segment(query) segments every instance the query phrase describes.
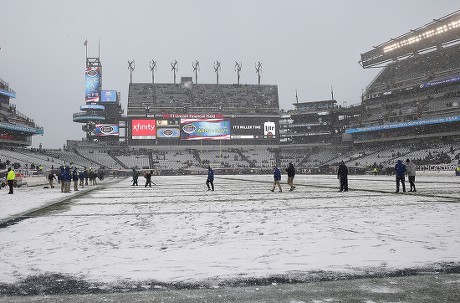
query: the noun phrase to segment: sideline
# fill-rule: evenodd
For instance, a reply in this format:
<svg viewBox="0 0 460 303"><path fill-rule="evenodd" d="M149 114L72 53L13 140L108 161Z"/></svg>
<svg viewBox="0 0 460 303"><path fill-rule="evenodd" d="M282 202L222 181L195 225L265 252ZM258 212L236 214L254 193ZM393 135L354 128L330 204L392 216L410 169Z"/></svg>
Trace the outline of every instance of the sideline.
<svg viewBox="0 0 460 303"><path fill-rule="evenodd" d="M27 296L0 296L0 303L25 303L29 302L42 303L58 302L75 303L97 303L101 302L112 303L124 302L137 303L149 303L153 302L170 303L179 302L196 303L209 302L280 303L305 303L316 302L320 303L333 302L385 302L428 303L455 303L460 302L460 274L445 274L440 273L423 275L394 277L353 279L347 280L308 282L304 283L278 283L274 282L268 285L253 285L230 287L216 285L214 288L190 289L186 288L178 289L172 289L159 285L143 285L144 291L134 289L116 292L111 292L76 294L64 294L60 295L40 293L36 295Z"/></svg>
<svg viewBox="0 0 460 303"><path fill-rule="evenodd" d="M31 206L31 208L3 218L0 218L0 228L4 228L23 220L32 217L35 213L40 212L48 208L56 206L62 204L66 203L71 200L88 194L94 191L106 188L106 186L114 184L119 182L124 181L123 177L122 179L111 180L107 180L107 181L88 188L81 189L77 192L72 191L70 195L66 193L64 196L54 199L43 204L38 206Z"/></svg>

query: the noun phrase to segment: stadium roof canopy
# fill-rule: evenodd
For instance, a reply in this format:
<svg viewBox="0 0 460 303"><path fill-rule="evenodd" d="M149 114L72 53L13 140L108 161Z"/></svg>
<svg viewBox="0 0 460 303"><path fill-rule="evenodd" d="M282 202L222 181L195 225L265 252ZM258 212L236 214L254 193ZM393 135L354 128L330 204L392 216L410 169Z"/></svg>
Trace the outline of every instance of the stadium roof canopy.
<svg viewBox="0 0 460 303"><path fill-rule="evenodd" d="M361 59L359 62L364 68L375 67L396 59L407 57L409 55L433 48L450 45L460 41L460 10L435 20L425 25L393 39L374 47L374 49L361 55Z"/></svg>

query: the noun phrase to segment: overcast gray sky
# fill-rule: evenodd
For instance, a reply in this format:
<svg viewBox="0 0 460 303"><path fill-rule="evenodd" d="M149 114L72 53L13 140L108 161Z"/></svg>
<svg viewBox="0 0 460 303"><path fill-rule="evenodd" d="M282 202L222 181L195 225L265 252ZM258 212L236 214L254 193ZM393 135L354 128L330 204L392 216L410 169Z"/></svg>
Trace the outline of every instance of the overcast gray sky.
<svg viewBox="0 0 460 303"><path fill-rule="evenodd" d="M358 63L361 54L390 39L459 9L459 2L452 0L390 0L382 1L360 0L324 0L320 1L298 0L234 0L230 1L198 0L151 1L147 0L29 0L0 0L0 78L8 82L18 95L12 101L19 111L33 119L44 128L44 136L34 136L33 147L41 143L47 148L59 148L69 139L82 139L81 124L72 122L72 116L84 102L85 39L88 39L88 52L90 57L97 56L99 39L101 46L101 60L103 67L103 89L114 89L121 92L123 106L126 110L129 76L127 60L136 60L133 82L151 82L149 60L157 60L156 83L173 83L170 61L178 60L178 78L193 75L191 64L195 59L200 62L199 83L217 83L212 63L218 60L222 65L219 82L227 84L236 83L235 61L242 62L241 84L257 84L257 79L254 64L262 61L262 84L278 85L281 109L292 109L297 88L300 101L321 100L329 99L331 84L334 90L334 97L341 106L345 100L347 105L359 103L362 89L374 78L378 70L363 70Z"/></svg>

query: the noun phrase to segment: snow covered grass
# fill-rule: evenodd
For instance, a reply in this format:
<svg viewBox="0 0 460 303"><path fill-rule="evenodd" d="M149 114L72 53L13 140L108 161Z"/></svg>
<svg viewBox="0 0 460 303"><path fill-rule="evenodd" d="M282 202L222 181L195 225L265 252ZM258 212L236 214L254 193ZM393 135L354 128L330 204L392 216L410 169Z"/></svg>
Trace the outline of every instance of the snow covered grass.
<svg viewBox="0 0 460 303"><path fill-rule="evenodd" d="M156 177L152 180L159 185L150 188L132 187L127 179L71 200L61 208L0 229L0 252L1 258L0 283L14 283L29 276L51 273L70 275L89 281L105 283L152 281L167 283L216 283L238 279L263 278L272 276L301 277L316 272L356 274L372 271L387 271L411 268L421 268L447 263L460 264L460 196L457 178L441 174L421 174L417 178L417 193L394 194L395 186L394 177L382 176L349 176L350 192L338 193L338 181L335 176L295 176L296 190L290 193L284 183L284 193L270 192L272 177L255 175L227 176L216 176L214 192L206 191L205 176ZM57 199L63 194L40 188L21 189L1 201L1 217L6 211L10 215L18 210L8 210L8 203L32 206Z"/></svg>

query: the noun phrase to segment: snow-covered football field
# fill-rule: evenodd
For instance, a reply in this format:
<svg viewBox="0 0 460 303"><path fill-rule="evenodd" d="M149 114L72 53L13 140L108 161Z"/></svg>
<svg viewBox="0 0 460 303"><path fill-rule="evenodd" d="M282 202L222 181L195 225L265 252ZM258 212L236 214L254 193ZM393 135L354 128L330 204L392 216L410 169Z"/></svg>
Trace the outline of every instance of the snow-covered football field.
<svg viewBox="0 0 460 303"><path fill-rule="evenodd" d="M417 193L395 194L394 176L349 176L349 192L339 193L337 176L313 175L296 175L295 182L298 188L290 192L283 178L283 192L270 192L272 176L258 175L215 176L215 192L205 190L205 176L153 177L157 185L150 188L143 187L144 178L140 178L139 187L132 187L129 179L121 179L117 182L106 181L102 188L77 197L58 207L0 229L0 283L14 283L29 276L57 273L73 276L86 281L111 284L120 282L155 281L166 283L201 283L209 285L242 279L277 277L305 279L319 273L331 275L358 275L379 272L383 274L402 269L435 268L444 264L460 265L460 177L448 175L420 173L417 177ZM3 215L21 211L9 209L8 204L31 208L47 200L56 200L64 196L58 189L18 188L13 196L3 191L0 209Z"/></svg>

